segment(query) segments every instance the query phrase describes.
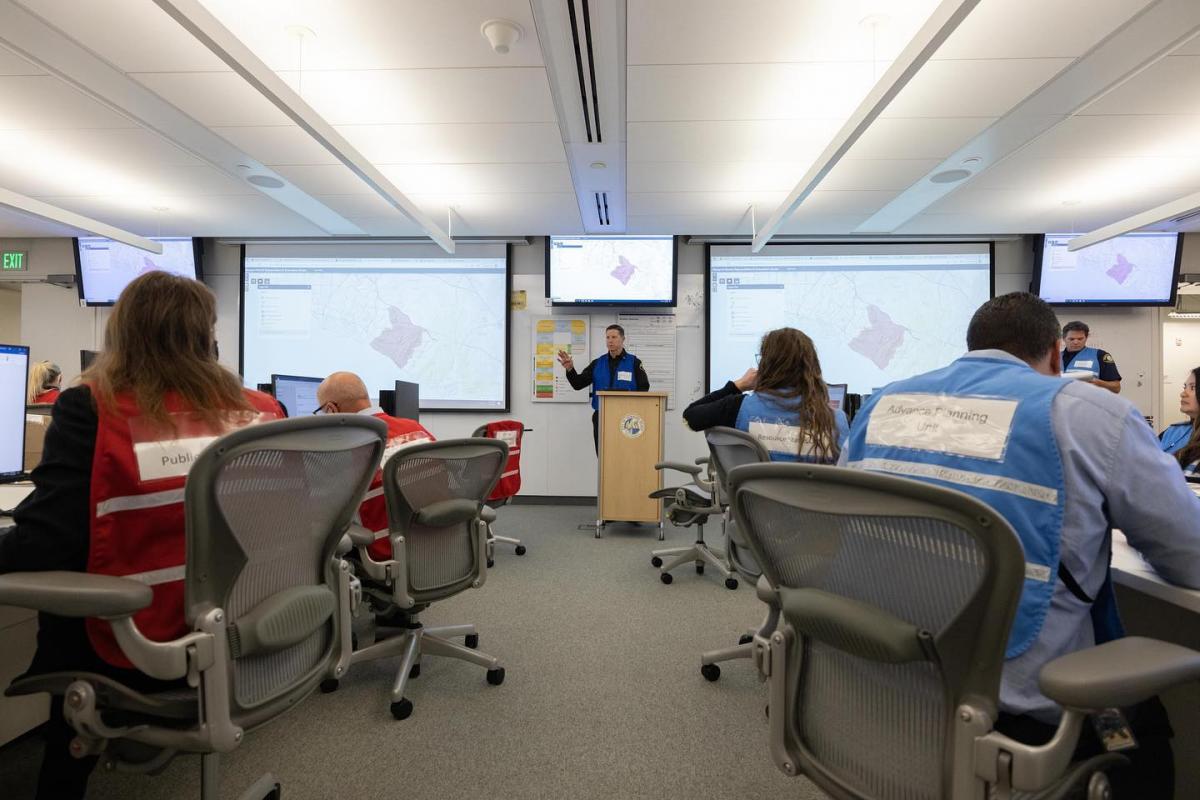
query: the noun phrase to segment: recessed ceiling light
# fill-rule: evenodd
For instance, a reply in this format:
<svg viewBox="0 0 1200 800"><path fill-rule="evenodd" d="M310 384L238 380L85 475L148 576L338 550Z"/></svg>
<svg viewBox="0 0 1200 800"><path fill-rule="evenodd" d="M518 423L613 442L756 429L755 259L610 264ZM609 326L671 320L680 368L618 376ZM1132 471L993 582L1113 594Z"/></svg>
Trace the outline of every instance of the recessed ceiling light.
<svg viewBox="0 0 1200 800"><path fill-rule="evenodd" d="M970 177L972 173L968 170L964 169L950 169L935 174L929 177L931 182L939 184L945 184L958 182Z"/></svg>
<svg viewBox="0 0 1200 800"><path fill-rule="evenodd" d="M288 35L302 40L315 39L316 35L312 29L302 25L289 25L284 28Z"/></svg>
<svg viewBox="0 0 1200 800"><path fill-rule="evenodd" d="M970 167L978 165L982 163L982 158L978 156L969 156L961 162L962 166L966 167Z"/></svg>
<svg viewBox="0 0 1200 800"><path fill-rule="evenodd" d="M156 205L151 207L152 210L159 213L164 213L170 211L170 207L163 205Z"/></svg>
<svg viewBox="0 0 1200 800"><path fill-rule="evenodd" d="M276 177L268 175L261 175L255 174L247 177L246 180L253 185L262 188L276 189L281 188L286 185L283 181Z"/></svg>
<svg viewBox="0 0 1200 800"><path fill-rule="evenodd" d="M1061 202L1062 206L1067 207L1071 207L1075 206L1080 205L1081 201L1077 199L1068 199Z"/></svg>
<svg viewBox="0 0 1200 800"><path fill-rule="evenodd" d="M595 161L590 164L590 168L597 170L601 170L606 169L606 163L602 161Z"/></svg>
<svg viewBox="0 0 1200 800"><path fill-rule="evenodd" d="M495 52L503 55L509 53L511 48L522 38L523 30L518 23L505 19L488 19L481 25L480 32L487 40Z"/></svg>

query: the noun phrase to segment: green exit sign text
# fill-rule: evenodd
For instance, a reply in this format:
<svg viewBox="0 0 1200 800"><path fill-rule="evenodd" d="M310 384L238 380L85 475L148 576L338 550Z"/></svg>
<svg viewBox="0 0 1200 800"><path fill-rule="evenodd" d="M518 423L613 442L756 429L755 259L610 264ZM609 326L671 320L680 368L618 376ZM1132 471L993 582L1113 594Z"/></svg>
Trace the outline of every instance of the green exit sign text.
<svg viewBox="0 0 1200 800"><path fill-rule="evenodd" d="M0 267L4 271L26 271L28 268L28 253L23 251L3 251L0 255Z"/></svg>

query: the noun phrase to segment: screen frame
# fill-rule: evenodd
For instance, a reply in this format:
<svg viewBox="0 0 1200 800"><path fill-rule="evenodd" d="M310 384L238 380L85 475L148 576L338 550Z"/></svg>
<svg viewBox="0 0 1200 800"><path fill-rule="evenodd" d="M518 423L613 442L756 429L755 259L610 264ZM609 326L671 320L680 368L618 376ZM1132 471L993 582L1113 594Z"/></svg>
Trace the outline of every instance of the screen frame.
<svg viewBox="0 0 1200 800"><path fill-rule="evenodd" d="M81 307L112 307L116 301L87 301L81 262L80 247L80 237L74 237L72 240L77 291ZM202 257L203 253L203 246L201 237L190 237L192 241L195 276L195 280L203 283ZM157 241L159 237L149 237L151 241ZM161 237L165 238L188 238L186 237ZM85 238L107 238L105 237L81 237Z"/></svg>
<svg viewBox="0 0 1200 800"><path fill-rule="evenodd" d="M995 297L996 264L994 239L957 239L952 241L922 240L910 240L891 242L867 241L787 241L768 244L761 249L765 253L776 247L806 245L837 245L855 247L870 245L886 246L891 244L904 245L938 245L987 244L989 259L989 300ZM704 385L706 394L711 383L711 256L712 242L706 242L704 246L704 309L705 313L704 336ZM753 242L749 239L718 242L718 246L739 245L749 245Z"/></svg>
<svg viewBox="0 0 1200 800"><path fill-rule="evenodd" d="M0 471L0 480L9 480L22 477L27 474L25 467L26 426L25 417L27 405L29 382L29 375L31 364L31 347L26 345L0 343L0 347L10 350L23 351L25 360L23 383L21 396L22 400L21 406L20 437L21 441L20 452L21 456L18 469L14 472L6 471Z"/></svg>
<svg viewBox="0 0 1200 800"><path fill-rule="evenodd" d="M445 413L511 413L512 405L512 383L513 361L512 354L513 320L512 300L513 288L513 242L506 242L504 253L505 277L505 290L503 300L503 316L505 323L504 368L504 383L503 406L499 408L455 407L445 407L427 408L419 405L419 412L432 414ZM238 373L245 385L245 337L246 322L245 318L246 306L245 300L246 278L246 243L240 245L239 268ZM338 244L335 240L329 244Z"/></svg>
<svg viewBox="0 0 1200 800"><path fill-rule="evenodd" d="M544 244L545 296L551 308L629 308L633 307L652 308L676 308L678 303L678 288L680 236L668 234L650 234L622 236L618 235L596 234L592 235L546 235ZM638 300L634 301L578 302L556 302L551 299L553 296L551 282L551 242L553 238L640 239L665 237L669 235L672 239L671 296L670 302Z"/></svg>
<svg viewBox="0 0 1200 800"><path fill-rule="evenodd" d="M1029 291L1051 306L1058 308L1084 308L1117 307L1133 308L1142 307L1172 307L1176 305L1184 239L1183 232L1175 232L1176 240L1176 249L1170 286L1170 296L1168 301L1120 300L1094 300L1075 302L1049 301L1042 296L1042 270L1045 248L1045 240L1048 235L1059 236L1067 236L1072 234L1056 233L1044 233L1034 236L1034 263ZM1173 233L1168 231L1136 231L1130 233Z"/></svg>
<svg viewBox="0 0 1200 800"><path fill-rule="evenodd" d="M279 405L283 408L288 418L295 418L295 415L290 412L278 399L278 380L280 379L310 383L316 383L318 386L324 379L318 377L290 375L272 373L270 382L272 390L271 395Z"/></svg>

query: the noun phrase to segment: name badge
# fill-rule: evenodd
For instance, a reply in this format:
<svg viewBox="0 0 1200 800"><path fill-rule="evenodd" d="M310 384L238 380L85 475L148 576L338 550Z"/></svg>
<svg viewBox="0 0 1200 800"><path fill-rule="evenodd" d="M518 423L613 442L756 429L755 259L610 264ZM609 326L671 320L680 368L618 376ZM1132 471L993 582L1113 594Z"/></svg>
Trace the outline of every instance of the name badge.
<svg viewBox="0 0 1200 800"><path fill-rule="evenodd" d="M813 447L811 435L803 435L801 429L797 426L751 420L749 424L749 433L759 440L768 451L793 455L797 454L805 456L812 454ZM804 439L801 445L802 434Z"/></svg>
<svg viewBox="0 0 1200 800"><path fill-rule="evenodd" d="M1077 359L1070 364L1071 368L1090 369L1094 366L1094 360L1079 360Z"/></svg>
<svg viewBox="0 0 1200 800"><path fill-rule="evenodd" d="M1018 401L1008 400L911 393L887 395L878 402L869 418L866 439L868 444L886 447L898 447L999 461L1003 459Z"/></svg>
<svg viewBox="0 0 1200 800"><path fill-rule="evenodd" d="M171 413L172 426L168 427L157 426L142 417L129 418L128 424L140 481L144 482L186 476L201 452L220 436L231 430L273 419L273 415L257 412L236 412L229 414L216 430L195 413Z"/></svg>
<svg viewBox="0 0 1200 800"><path fill-rule="evenodd" d="M429 437L420 432L414 432L410 433L402 434L388 440L380 462L381 467L385 463L394 455L398 452L406 448L426 441L430 441Z"/></svg>
<svg viewBox="0 0 1200 800"><path fill-rule="evenodd" d="M518 432L514 430L502 430L497 432L496 438L501 441L505 442L510 448L516 447L517 444Z"/></svg>
<svg viewBox="0 0 1200 800"><path fill-rule="evenodd" d="M141 482L186 476L195 460L203 450L217 438L216 436L202 436L163 441L142 442L133 444Z"/></svg>
<svg viewBox="0 0 1200 800"><path fill-rule="evenodd" d="M633 373L630 371L617 371L617 380L622 381L633 381Z"/></svg>

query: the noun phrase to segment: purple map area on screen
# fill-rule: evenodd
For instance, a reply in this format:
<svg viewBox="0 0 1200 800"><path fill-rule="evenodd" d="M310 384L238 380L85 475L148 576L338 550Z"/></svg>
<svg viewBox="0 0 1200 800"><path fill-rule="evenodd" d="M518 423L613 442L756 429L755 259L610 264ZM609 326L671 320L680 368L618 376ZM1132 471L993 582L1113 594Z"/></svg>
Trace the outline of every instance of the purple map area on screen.
<svg viewBox="0 0 1200 800"><path fill-rule="evenodd" d="M1123 284L1132 272L1135 265L1128 261L1123 254L1118 253L1116 256L1116 263L1107 270L1105 273L1119 284Z"/></svg>
<svg viewBox="0 0 1200 800"><path fill-rule="evenodd" d="M610 274L624 285L627 285L637 268L637 266L627 260L625 256L618 256L619 263Z"/></svg>

